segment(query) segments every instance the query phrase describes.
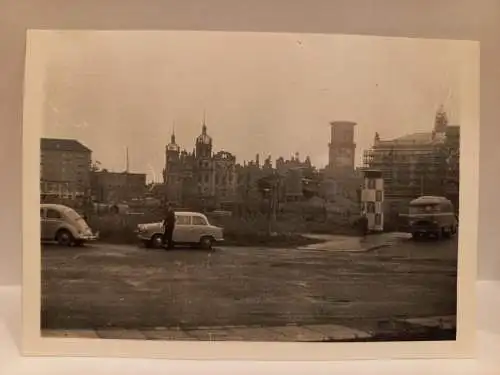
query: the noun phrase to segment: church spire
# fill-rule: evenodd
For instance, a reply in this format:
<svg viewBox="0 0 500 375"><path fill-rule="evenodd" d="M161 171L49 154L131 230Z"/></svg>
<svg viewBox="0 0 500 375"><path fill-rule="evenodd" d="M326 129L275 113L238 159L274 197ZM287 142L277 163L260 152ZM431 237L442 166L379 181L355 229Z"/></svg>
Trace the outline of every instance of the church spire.
<svg viewBox="0 0 500 375"><path fill-rule="evenodd" d="M204 108L203 115L202 130L202 134L205 135L207 134L206 117L206 111Z"/></svg>
<svg viewBox="0 0 500 375"><path fill-rule="evenodd" d="M176 144L175 129L175 121L174 121L172 126L171 141L172 144Z"/></svg>
<svg viewBox="0 0 500 375"><path fill-rule="evenodd" d="M438 109L435 116L434 131L437 133L444 133L448 124L448 117L443 105L441 104Z"/></svg>
<svg viewBox="0 0 500 375"><path fill-rule="evenodd" d="M172 152L179 153L180 151L180 146L176 144L175 129L175 123L173 123L172 128L171 138L170 142L167 146L167 150L168 152Z"/></svg>

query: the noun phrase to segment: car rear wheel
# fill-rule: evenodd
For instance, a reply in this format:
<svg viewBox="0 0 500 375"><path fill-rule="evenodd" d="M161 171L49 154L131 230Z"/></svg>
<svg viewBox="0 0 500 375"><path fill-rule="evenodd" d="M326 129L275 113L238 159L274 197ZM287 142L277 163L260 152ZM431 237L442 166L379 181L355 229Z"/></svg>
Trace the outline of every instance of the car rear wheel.
<svg viewBox="0 0 500 375"><path fill-rule="evenodd" d="M211 250L214 242L214 240L212 237L208 236L205 236L200 239L200 246L202 249Z"/></svg>
<svg viewBox="0 0 500 375"><path fill-rule="evenodd" d="M63 229L59 231L58 231L56 236L56 240L59 245L62 246L70 246L74 245L75 241L73 235L67 230Z"/></svg>
<svg viewBox="0 0 500 375"><path fill-rule="evenodd" d="M150 247L158 249L159 248L163 247L163 238L161 234L156 234L151 238L150 243Z"/></svg>

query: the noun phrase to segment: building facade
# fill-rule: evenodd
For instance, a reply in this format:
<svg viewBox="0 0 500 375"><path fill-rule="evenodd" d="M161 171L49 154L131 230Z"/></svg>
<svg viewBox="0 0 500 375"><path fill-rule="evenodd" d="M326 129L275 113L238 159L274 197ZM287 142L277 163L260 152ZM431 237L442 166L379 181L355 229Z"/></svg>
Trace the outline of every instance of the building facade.
<svg viewBox="0 0 500 375"><path fill-rule="evenodd" d="M119 172L110 172L106 170L101 171L95 171L91 172L91 189L93 199L99 202L108 203L117 203L127 201L144 196L146 189L146 174L139 173Z"/></svg>
<svg viewBox="0 0 500 375"><path fill-rule="evenodd" d="M458 207L459 175L459 142L460 126L449 126L446 113L441 106L435 116L434 126L431 131L411 134L389 140L383 140L376 132L372 148L364 152L363 159L365 168L378 170L382 172L385 190L386 213L391 212L403 211L409 202L413 199L423 195L445 196L449 199Z"/></svg>
<svg viewBox="0 0 500 375"><path fill-rule="evenodd" d="M92 151L77 140L71 139L64 139L42 138L40 144L41 149L40 168L40 189L42 197L50 196L64 198L74 198L84 196L90 193L90 180L91 158Z"/></svg>
<svg viewBox="0 0 500 375"><path fill-rule="evenodd" d="M213 153L213 139L208 135L206 123L203 123L201 134L195 139L195 146L192 153L182 150L176 142L175 134L172 134L170 142L166 147L165 156L165 167L163 173L165 188L166 199L174 204L182 206L197 206L212 207L224 204L229 204L235 201L237 184L236 169L236 158L231 153L223 151Z"/></svg>
<svg viewBox="0 0 500 375"><path fill-rule="evenodd" d="M450 172L448 160L449 153L447 145L450 143L448 127L446 123L446 114L440 111L436 115L434 130L428 132L416 133L389 140L382 140L377 132L375 135L373 147L364 153L364 163L365 167L382 171L385 183L386 197L412 199L422 195L435 195L442 196L446 194L446 177ZM460 127L454 127L455 131Z"/></svg>

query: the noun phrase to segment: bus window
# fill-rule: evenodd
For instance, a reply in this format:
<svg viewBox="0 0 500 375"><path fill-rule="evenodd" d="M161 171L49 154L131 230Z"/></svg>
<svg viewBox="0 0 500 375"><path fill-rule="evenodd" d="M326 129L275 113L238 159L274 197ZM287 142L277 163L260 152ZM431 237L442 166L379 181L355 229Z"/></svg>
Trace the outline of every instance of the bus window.
<svg viewBox="0 0 500 375"><path fill-rule="evenodd" d="M414 205L410 206L409 211L410 214L423 214L435 212L439 212L440 208L438 204L422 204L418 205Z"/></svg>

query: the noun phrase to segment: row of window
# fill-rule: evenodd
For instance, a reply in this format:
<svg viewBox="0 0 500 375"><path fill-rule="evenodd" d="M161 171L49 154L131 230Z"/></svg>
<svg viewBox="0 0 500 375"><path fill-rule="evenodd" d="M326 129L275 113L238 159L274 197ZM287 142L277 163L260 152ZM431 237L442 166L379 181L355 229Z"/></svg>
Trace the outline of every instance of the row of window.
<svg viewBox="0 0 500 375"><path fill-rule="evenodd" d="M228 178L227 176L222 177L222 178L217 175L215 177L215 184L220 184L218 183L226 184L232 181L231 177ZM210 179L210 175L206 174L204 175L202 175L198 176L198 182L202 183L203 182L208 183Z"/></svg>
<svg viewBox="0 0 500 375"><path fill-rule="evenodd" d="M367 179L365 182L364 188L367 189L376 189L376 179Z"/></svg>
<svg viewBox="0 0 500 375"><path fill-rule="evenodd" d="M46 215L45 213L45 218L50 219L60 219L62 218L61 213L53 209L47 209L46 211L45 209ZM40 211L40 217L42 218L44 217L44 209L41 208Z"/></svg>
<svg viewBox="0 0 500 375"><path fill-rule="evenodd" d="M374 213L376 212L375 203L376 202L366 202L366 212L369 213Z"/></svg>
<svg viewBox="0 0 500 375"><path fill-rule="evenodd" d="M205 219L201 217L197 216L177 216L176 219L176 225L207 225L207 223Z"/></svg>

